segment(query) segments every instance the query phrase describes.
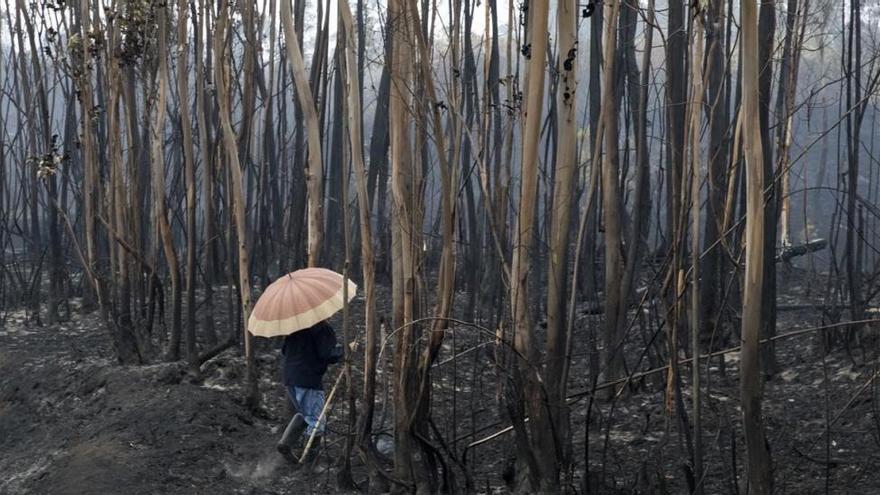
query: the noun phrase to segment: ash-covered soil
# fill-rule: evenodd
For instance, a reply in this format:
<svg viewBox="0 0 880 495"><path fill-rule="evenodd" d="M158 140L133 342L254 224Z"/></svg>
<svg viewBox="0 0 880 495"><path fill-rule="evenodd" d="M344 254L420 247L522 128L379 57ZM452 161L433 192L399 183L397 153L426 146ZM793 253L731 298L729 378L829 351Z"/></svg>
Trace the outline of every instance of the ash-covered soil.
<svg viewBox="0 0 880 495"><path fill-rule="evenodd" d="M277 352L270 341L258 344L261 408L253 412L242 403L244 374L240 351L233 348L206 364L201 380L190 379L182 362L119 367L97 315L74 313L70 321L54 326L28 326L21 311L10 311L0 329L0 493L19 494L334 493L346 414L341 396L331 408L327 447L315 466L300 470L286 463L273 448L289 413L277 376ZM764 413L777 493L880 493L880 321L852 333L845 327L808 333L776 341L778 370L765 387ZM664 392L665 371L637 379L614 401L583 396L571 404L572 472L563 474L564 488L583 494L584 465L588 465L591 493L687 493L690 455L680 416L667 410ZM494 364L491 335L458 325L447 336L433 373L432 417L447 447L466 466L477 493L506 493L515 443L508 433L474 447L468 445L509 426L503 405L505 372ZM703 363L703 436L706 494L734 494L744 488L745 451L739 402L738 352ZM800 272L780 272L778 334L828 324L825 280ZM664 337L636 325L629 330L626 349L627 370L640 372L664 365ZM375 430L387 454L395 404L390 389L392 341L386 328L379 368ZM589 390L589 339L602 335L601 315L583 316L578 321L571 375L571 393ZM690 365L681 366L681 399L691 427ZM739 328L728 328L728 342L717 335L713 350L737 346ZM352 311L352 331L359 336L363 332L357 300ZM353 458L354 480L363 484L367 475L357 456ZM648 328L662 307L646 307L643 316ZM461 488L465 477L461 465L449 463ZM823 336L833 336L832 353L822 353ZM355 361L355 393L360 395L361 366ZM225 332L231 319L218 313L218 331ZM329 387L339 369L335 367L324 380ZM589 423L588 449L585 453L585 426Z"/></svg>
<svg viewBox="0 0 880 495"><path fill-rule="evenodd" d="M112 351L96 315L78 316L58 326L26 327L20 314L12 313L0 331L0 493L74 494L271 493L298 493L325 492L330 481L329 456L325 455L307 471L290 465L275 451L274 443L288 414L280 386L274 380L275 363L271 353L261 354L263 407L254 413L243 405L240 385L243 381L242 361L231 350L206 365L203 380L192 381L179 362L141 366L120 366L111 360Z"/></svg>

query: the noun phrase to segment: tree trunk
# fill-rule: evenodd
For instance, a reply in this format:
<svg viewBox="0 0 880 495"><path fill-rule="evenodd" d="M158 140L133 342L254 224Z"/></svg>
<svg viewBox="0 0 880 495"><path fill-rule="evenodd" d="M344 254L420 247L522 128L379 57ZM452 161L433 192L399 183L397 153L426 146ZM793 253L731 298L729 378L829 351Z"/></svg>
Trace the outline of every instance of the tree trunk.
<svg viewBox="0 0 880 495"><path fill-rule="evenodd" d="M208 76L203 60L203 51L206 52L211 45L205 41L210 35L207 24L207 14L205 0L198 0L198 16L194 11L193 16L194 21L196 72L195 76L196 110L198 120L199 144L202 166L202 183L204 262L204 294L205 308L203 324L208 345L214 346L217 342L217 336L214 327L214 305L213 286L217 276L216 267L214 197L215 170L214 165L214 142L208 129L207 98L205 87L205 80Z"/></svg>
<svg viewBox="0 0 880 495"><path fill-rule="evenodd" d="M762 0L759 13L759 82L760 96L759 105L764 171L764 183L768 188L764 202L765 206L764 265L763 313L762 317L763 325L762 338L772 338L776 332L776 265L775 258L779 202L778 185L773 164L773 144L770 135L770 109L772 78L772 61L776 25L775 12L777 3L773 0ZM776 374L775 343L771 339L762 348L762 363L768 378Z"/></svg>
<svg viewBox="0 0 880 495"><path fill-rule="evenodd" d="M762 413L762 393L763 385L760 346L764 281L765 229L763 148L759 112L759 86L757 0L743 0L741 4L742 34L741 57L743 61L742 85L743 99L742 105L743 139L746 162L746 192L747 196L745 272L743 301L742 344L740 371L741 400L747 452L748 492L763 495L772 494L772 481L770 457L765 438Z"/></svg>
<svg viewBox="0 0 880 495"><path fill-rule="evenodd" d="M349 144L357 192L361 247L361 265L364 287L364 314L365 336L364 361L364 381L361 407L358 421L356 445L369 470L371 489L381 484L381 477L377 471L373 456L372 431L375 402L377 347L377 327L375 293L375 276L370 199L361 143L361 120L362 110L360 89L360 74L355 56L355 33L353 29L351 12L347 0L339 0L338 6L346 40L345 53L347 111L349 135Z"/></svg>
<svg viewBox="0 0 880 495"><path fill-rule="evenodd" d="M722 30L725 22L725 9L723 0L711 0L708 9L708 21L705 26L707 47L706 74L707 83L706 94L709 125L709 140L707 166L708 196L703 245L708 250L703 259L701 269L701 327L706 335L713 335L719 320L721 292L719 288L725 286L725 279L722 275L725 266L722 247L709 248L715 245L723 231L721 227L724 218L725 204L725 194L727 190L727 166L729 162L729 130L730 124L725 76L729 71L726 51L725 34Z"/></svg>
<svg viewBox="0 0 880 495"><path fill-rule="evenodd" d="M667 241L674 244L679 228L677 224L681 208L680 199L682 195L680 189L684 158L684 144L685 112L687 106L685 81L686 77L685 69L687 52L686 48L687 40L684 9L685 0L671 0L669 4L668 23L668 37L666 57L668 74L666 84L667 108L666 137L668 141L666 161L667 206Z"/></svg>
<svg viewBox="0 0 880 495"><path fill-rule="evenodd" d="M108 66L108 135L117 137L109 141L109 149L111 168L111 195L113 202L110 221L118 233L126 233L130 199L125 189L125 171L122 147L120 110L119 106L122 92L122 75L118 59L110 54ZM116 256L117 284L119 288L116 302L119 325L113 329L114 343L119 361L124 364L143 362L146 357L146 349L139 349L131 312L131 278L128 267L132 261L128 252L120 247ZM113 22L108 27L110 31L109 46L115 47L119 41L119 31ZM134 272L141 273L142 269Z"/></svg>
<svg viewBox="0 0 880 495"><path fill-rule="evenodd" d="M847 192L846 212L847 218L844 254L848 293L850 301L852 321L864 320L864 304L862 292L862 267L858 262L857 252L862 242L861 237L857 237L858 225L857 202L860 174L860 156L862 143L860 138L863 113L861 73L862 69L861 36L861 22L852 22L852 18L861 20L861 0L850 0L849 31L847 35L846 64L846 127L847 149Z"/></svg>
<svg viewBox="0 0 880 495"><path fill-rule="evenodd" d="M603 49L602 42L604 27L604 8L599 7L593 11L590 20L590 57L588 103L589 111L589 155L591 159L591 167L600 168L598 160L593 160L597 156L597 148L601 148L601 137L597 136L600 125L602 101L602 77L601 73ZM586 220L585 228L584 243L580 248L585 254L584 266L578 276L581 277L580 292L585 294L584 298L598 304L599 281L597 279L597 232L599 208L589 209L589 216Z"/></svg>
<svg viewBox="0 0 880 495"><path fill-rule="evenodd" d="M449 324L447 320L452 316L455 279L455 204L458 191L457 182L458 161L461 139L461 120L454 117L451 125L454 144L450 160L440 109L440 103L430 65L430 47L423 31L418 29L419 15L414 0L410 0L413 23L412 31L416 33L421 81L430 105L441 183L441 211L442 249L438 274L437 300L428 343L418 360L417 379L417 389L412 411L408 415L410 424L407 430L418 432L429 431L432 381L431 369L437 357ZM454 14L452 25L451 59L452 71L457 70L459 59L459 21ZM433 471L437 462L435 458L439 453L436 448L430 445L423 434L419 439L422 452L428 468ZM451 107L456 108L460 97L459 86L454 82L449 98ZM421 227L421 212L413 227L413 233ZM422 199L414 199L417 213L421 210L420 204ZM454 486L454 482L447 479L443 482L443 487ZM414 193L421 195L421 187L416 187ZM435 473L429 472L430 477L435 477ZM427 124L423 128L427 133ZM432 489L436 490L436 481Z"/></svg>
<svg viewBox="0 0 880 495"><path fill-rule="evenodd" d="M692 283L690 292L691 300L690 322L691 340L691 353L693 357L691 389L693 432L693 474L696 485L694 495L702 495L704 491L702 432L700 349L701 329L700 284L701 264L700 260L701 252L700 233L701 225L700 214L702 174L701 167L701 138L704 89L703 82L703 53L704 33L703 18L699 13L694 17L691 44L692 53L691 62L691 99L688 131L691 157L691 254L691 275Z"/></svg>
<svg viewBox="0 0 880 495"><path fill-rule="evenodd" d="M187 237L186 260L186 354L191 366L195 367L195 361L197 357L196 340L196 304L195 300L197 232L196 221L196 187L193 139L188 97L188 84L189 72L187 66L187 49L178 49L178 80L177 80L179 108L183 141L183 155L185 172L186 192L186 227ZM179 43L184 43L188 36L187 0L178 0L178 23L177 38Z"/></svg>
<svg viewBox="0 0 880 495"><path fill-rule="evenodd" d="M86 247L86 260L90 271L94 272L97 266L97 254L95 220L97 214L96 210L98 203L97 198L99 187L99 179L96 165L94 137L92 126L93 100L90 58L84 48L90 28L89 13L89 4L88 0L82 0L79 11L80 21L80 36L82 51L79 55L79 67L75 68L79 84L82 129L81 148L81 154L83 170L83 210L85 231L84 235ZM91 306L97 301L101 299L101 295L86 289L84 304L85 309Z"/></svg>
<svg viewBox="0 0 880 495"><path fill-rule="evenodd" d="M391 90L390 94L391 182L393 198L392 285L393 296L394 328L397 333L394 360L395 384L394 388L395 434L394 465L396 477L415 486L417 490L430 490L432 482L420 456L417 432L410 430L409 414L413 411L417 393L416 372L416 347L419 337L418 326L414 321L418 318L420 297L417 284L421 230L420 168L415 161L410 134L410 117L413 106L411 100L414 38L412 12L406 0L393 0L388 3L389 26L392 40L392 57L390 61Z"/></svg>
<svg viewBox="0 0 880 495"><path fill-rule="evenodd" d="M605 228L605 359L606 381L616 381L623 371L622 328L620 324L620 308L623 303L621 291L622 262L621 253L621 206L618 163L618 107L616 99L617 89L615 82L617 53L616 36L620 4L616 2L612 5L606 5L608 13L604 37L604 59L605 65L602 118L604 119L604 158L602 164L602 178L603 220Z"/></svg>
<svg viewBox="0 0 880 495"><path fill-rule="evenodd" d="M227 27L229 22L228 1L222 0L214 37L214 53L218 55L215 65L215 84L224 143L231 174L231 188L229 192L233 205L232 212L236 229L240 298L244 328L245 355L247 370L246 375L246 402L252 408L256 408L259 403L257 373L253 345L253 337L246 328L250 317L251 308L251 293L249 267L249 258L247 246L247 219L245 209L242 175L235 134L231 124L231 114L229 106L229 69L226 54L226 45Z"/></svg>
<svg viewBox="0 0 880 495"><path fill-rule="evenodd" d="M528 68L524 99L525 110L523 114L524 130L522 142L522 164L519 209L514 237L510 284L510 302L512 313L514 333L514 348L517 354L513 376L513 396L517 403L508 405L509 410L519 409L512 414L514 423L519 423L517 429L517 458L529 467L531 490L550 490L558 480L558 473L545 470L546 466L538 461L539 456L554 456L553 452L542 451L539 436L552 434L547 429L546 410L543 406L533 360L533 346L534 334L531 321L530 304L527 294L531 250L534 237L534 221L537 197L538 175L538 148L541 128L547 47L548 1L536 0L530 4L528 11ZM531 431L527 434L522 424L525 411L531 418Z"/></svg>
<svg viewBox="0 0 880 495"><path fill-rule="evenodd" d="M566 297L571 219L577 166L576 139L576 111L578 82L577 71L577 30L578 10L577 1L564 0L559 3L557 10L558 42L556 69L559 75L556 91L558 137L551 217L547 295L547 334L545 376L546 382L551 385L548 389L552 424L551 434L543 439L543 471L551 473L566 462L564 455L570 448L568 409L566 399L567 384L563 378L564 362L566 358Z"/></svg>
<svg viewBox="0 0 880 495"><path fill-rule="evenodd" d="M322 180L322 153L321 148L320 125L312 89L309 84L309 79L306 72L299 41L293 27L289 0L281 0L281 18L284 31L288 58L300 106L303 110L305 118L305 124L308 135L308 167L305 175L308 192L308 266L315 266L319 265L319 259L322 243L322 211L323 207Z"/></svg>
<svg viewBox="0 0 880 495"><path fill-rule="evenodd" d="M33 109L37 114L36 118L40 136L33 136L33 140L42 148L35 154L44 158L50 157L54 160L57 146L52 134L51 122L45 77L36 42L34 24L24 9L24 1L18 0L18 13L24 22L28 36L29 48L37 108ZM47 297L47 318L50 323L55 323L59 320L58 308L62 293L62 282L64 270L58 221L59 213L56 176L54 172L43 176L50 203L48 209L48 225L49 237L48 242L50 287ZM31 179L34 186L31 193L33 245L38 258L42 257L42 238L39 219L36 210L38 195L37 184L40 174L31 174ZM36 283L32 304L37 308L36 318L39 323L40 283ZM33 104L29 97L26 103L29 107ZM29 92L30 88L25 87L25 93Z"/></svg>
<svg viewBox="0 0 880 495"><path fill-rule="evenodd" d="M153 199L154 203L154 219L157 236L160 241L171 279L172 297L171 333L166 356L169 360L177 360L179 356L179 347L181 334L180 281L180 272L178 259L174 248L172 231L168 218L168 208L166 204L165 167L165 156L164 151L166 106L169 81L168 77L166 35L166 7L162 6L157 10L158 34L158 67L156 81L158 88L155 103L155 112L151 130Z"/></svg>

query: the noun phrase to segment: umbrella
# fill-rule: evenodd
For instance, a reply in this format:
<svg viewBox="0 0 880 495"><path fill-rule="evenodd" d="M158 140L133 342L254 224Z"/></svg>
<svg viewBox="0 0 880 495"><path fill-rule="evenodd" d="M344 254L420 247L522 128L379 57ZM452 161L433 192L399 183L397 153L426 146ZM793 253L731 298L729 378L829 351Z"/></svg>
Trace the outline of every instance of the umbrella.
<svg viewBox="0 0 880 495"><path fill-rule="evenodd" d="M328 318L343 308L345 303L343 295L343 276L331 270L320 268L307 268L298 270L283 276L268 286L254 307L248 322L248 330L256 336L269 337L286 335L308 328ZM347 296L349 301L355 296L358 287L349 279Z"/></svg>

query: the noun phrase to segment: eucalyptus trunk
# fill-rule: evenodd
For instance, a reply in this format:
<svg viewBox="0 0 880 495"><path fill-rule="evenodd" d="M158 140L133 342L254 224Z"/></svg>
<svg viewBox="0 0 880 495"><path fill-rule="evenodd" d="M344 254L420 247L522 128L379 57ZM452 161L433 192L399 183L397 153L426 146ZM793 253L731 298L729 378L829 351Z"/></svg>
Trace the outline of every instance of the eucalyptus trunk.
<svg viewBox="0 0 880 495"><path fill-rule="evenodd" d="M761 365L761 335L764 298L762 294L764 287L765 255L764 160L759 112L758 17L757 0L742 0L741 5L742 32L741 57L743 61L742 82L742 116L743 144L746 163L746 191L747 197L745 255L745 274L743 292L742 346L740 368L740 390L747 456L747 491L759 495L769 495L772 491L772 479L770 457L765 438L762 409L763 381Z"/></svg>
<svg viewBox="0 0 880 495"><path fill-rule="evenodd" d="M246 329L252 308L251 301L251 287L249 267L249 255L247 247L247 219L244 202L244 195L241 165L238 156L236 136L231 123L232 118L229 102L230 72L226 55L229 18L229 6L227 0L222 0L213 40L214 52L217 56L214 66L215 85L217 89L217 99L226 155L230 171L230 197L237 241L238 269L238 277L242 320L244 324L244 335L246 368L246 402L252 409L259 406L258 382L252 334Z"/></svg>
<svg viewBox="0 0 880 495"><path fill-rule="evenodd" d="M323 177L321 139L320 133L321 127L313 93L305 67L298 37L294 30L289 0L281 0L281 17L288 57L299 103L304 113L308 145L308 165L305 176L308 193L308 266L318 266L322 247L323 227L322 213L323 209L322 178Z"/></svg>

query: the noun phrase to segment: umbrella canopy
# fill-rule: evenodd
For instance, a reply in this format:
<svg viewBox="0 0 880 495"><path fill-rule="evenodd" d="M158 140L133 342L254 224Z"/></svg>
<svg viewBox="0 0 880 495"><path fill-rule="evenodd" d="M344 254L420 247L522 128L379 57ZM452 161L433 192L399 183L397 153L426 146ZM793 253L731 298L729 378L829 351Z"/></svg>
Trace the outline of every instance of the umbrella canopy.
<svg viewBox="0 0 880 495"><path fill-rule="evenodd" d="M268 286L254 307L248 322L248 330L256 336L269 337L286 335L308 328L328 318L343 308L345 303L343 295L343 276L331 270L320 268L307 268L292 272L280 278ZM355 296L358 286L348 279L348 301Z"/></svg>

